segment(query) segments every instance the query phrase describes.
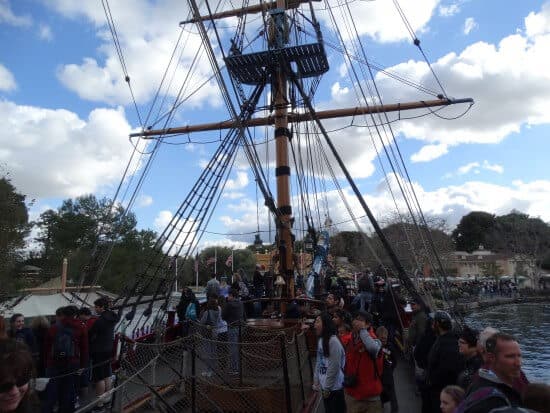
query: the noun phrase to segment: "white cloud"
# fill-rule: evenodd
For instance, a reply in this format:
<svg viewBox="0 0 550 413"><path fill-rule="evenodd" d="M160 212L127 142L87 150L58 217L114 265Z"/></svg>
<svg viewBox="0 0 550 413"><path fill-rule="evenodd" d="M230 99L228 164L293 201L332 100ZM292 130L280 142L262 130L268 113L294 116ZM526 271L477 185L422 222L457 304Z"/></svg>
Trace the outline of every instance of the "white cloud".
<svg viewBox="0 0 550 413"><path fill-rule="evenodd" d="M43 40L49 41L53 40L53 34L50 26L45 24L41 24L39 27L39 33L38 31L39 37Z"/></svg>
<svg viewBox="0 0 550 413"><path fill-rule="evenodd" d="M191 253L195 252L196 249L200 250L209 246L222 246L238 248L245 248L249 243L232 240L226 237L214 239L206 232L198 245L196 242L197 235L196 221L188 221L185 226L181 221L177 223L172 222L173 214L170 210L160 210L154 220L154 229L166 239L163 248L164 252L171 255L178 253L186 253L191 246Z"/></svg>
<svg viewBox="0 0 550 413"><path fill-rule="evenodd" d="M241 241L233 240L229 238L222 238L220 239L215 239L203 240L200 245L199 249L201 250L206 248L215 246L220 247L224 247L234 249L244 249L253 242L245 242Z"/></svg>
<svg viewBox="0 0 550 413"><path fill-rule="evenodd" d="M332 11L337 25L332 24L330 14L326 11L317 12L317 16L326 22L330 22L329 26L339 30L341 35L345 38L355 37L355 32L346 30L347 27L352 27L349 23L349 14L347 10L348 5L355 22L361 22L355 26L360 36L366 35L380 42L393 42L410 40L410 36L394 4L389 1L382 1L370 2L357 1L347 3L346 7L334 7ZM424 31L440 0L402 0L400 5L413 29L417 33Z"/></svg>
<svg viewBox="0 0 550 413"><path fill-rule="evenodd" d="M509 186L493 184L475 180L456 185L445 186L431 190L426 190L416 182L412 183L424 213L429 216L439 216L445 218L450 228L456 226L462 216L469 212L479 210L502 215L515 209L550 222L550 210L546 207L550 201L550 180L539 180L530 182L514 181ZM231 217L224 217L222 221L228 233L237 233L252 232L256 231L255 203L250 200L236 205L235 215ZM383 183L375 191L362 195L379 221L392 217L397 210L387 185ZM330 191L325 194L317 194L321 198L326 197L330 208L330 216L339 231L356 229L337 191ZM343 192L362 229L368 232L372 230L363 210L349 187L344 187ZM396 179L394 176L387 176L396 198L399 211L404 214L407 209L402 197L398 195ZM260 228L267 228L263 219L260 223ZM259 217L264 216L262 209ZM232 237L239 240L243 237ZM296 216L296 223L300 221ZM299 213L298 207L295 214Z"/></svg>
<svg viewBox="0 0 550 413"><path fill-rule="evenodd" d="M236 174L236 178L234 179L228 179L226 184L225 186L225 190L231 191L245 189L249 182L248 174L247 173L242 171L238 171Z"/></svg>
<svg viewBox="0 0 550 413"><path fill-rule="evenodd" d="M470 32L474 29L478 27L478 25L474 18L472 17L467 17L464 23L463 32L466 35L470 34Z"/></svg>
<svg viewBox="0 0 550 413"><path fill-rule="evenodd" d="M488 170L501 174L504 172L504 167L498 164L490 164L486 159L483 163L482 167L487 170Z"/></svg>
<svg viewBox="0 0 550 413"><path fill-rule="evenodd" d="M457 173L457 174L462 175L466 174L472 170L472 169L480 167L479 166L479 162L471 162L473 163L469 163L458 168Z"/></svg>
<svg viewBox="0 0 550 413"><path fill-rule="evenodd" d="M178 25L181 19L186 16L186 6L172 1L155 2L135 1L130 8L126 3L115 2L110 5L111 12L115 19L118 38L134 95L137 103L144 103L153 97L165 72L178 38ZM73 62L61 65L57 74L61 83L84 99L116 105L131 103L131 97L105 18L101 4L96 2L77 2L65 0L49 0L47 4L66 17L73 19L86 19L95 25L101 44L98 50L100 58L84 57L81 62ZM167 71L166 81L160 95L177 96L181 85L187 85L181 92L181 98L187 98L197 86L206 82L207 86L202 88L190 97L188 103L200 106L207 104L221 106L221 100L214 80L208 81L211 74L210 65L202 47L200 37L191 29L185 31L171 67ZM198 50L202 55L194 71L188 70ZM165 113L169 108L170 98L160 110ZM156 64L144 64L144 58L149 62L156 62ZM169 82L170 90L165 90Z"/></svg>
<svg viewBox="0 0 550 413"><path fill-rule="evenodd" d="M147 207L153 204L153 199L151 196L147 195L142 195L138 198L137 205L139 207Z"/></svg>
<svg viewBox="0 0 550 413"><path fill-rule="evenodd" d="M478 162L471 162L467 164L461 166L457 169L455 173L449 173L442 177L445 178L450 178L454 176L458 176L465 175L471 172L475 174L480 174L482 170L486 170L501 174L504 172L504 166L497 164L491 164L489 161L485 160L482 163Z"/></svg>
<svg viewBox="0 0 550 413"><path fill-rule="evenodd" d="M155 218L153 224L156 231L162 232L164 229L170 222L172 220L173 216L172 212L168 210L161 210Z"/></svg>
<svg viewBox="0 0 550 413"><path fill-rule="evenodd" d="M32 25L32 21L31 17L27 16L18 16L14 14L11 8L9 0L0 0L0 23L5 23L13 26L22 27L28 27Z"/></svg>
<svg viewBox="0 0 550 413"><path fill-rule="evenodd" d="M230 199L238 199L242 198L247 195L243 192L224 192L222 195L223 198Z"/></svg>
<svg viewBox="0 0 550 413"><path fill-rule="evenodd" d="M546 34L550 32L550 3L546 2L539 13L532 12L525 18L526 34L529 37L533 37Z"/></svg>
<svg viewBox="0 0 550 413"><path fill-rule="evenodd" d="M550 99L550 73L547 69L546 59L550 52L550 32L542 32L534 22L538 18L547 18L548 6L540 14L531 14L526 21L526 34L513 34L503 38L497 45L484 42L474 43L459 53L451 53L434 62L433 67L451 97L473 97L476 103L466 115L450 122L443 118L453 118L460 115L467 109L466 104L445 108L438 113L441 117L427 116L395 123L395 131L403 133L406 137L423 141L426 146L412 156L412 160L418 162L431 160L445 154L454 146L474 143L497 144L513 133L519 133L523 127L550 123L550 113L547 109L547 103ZM426 64L422 62L409 61L388 69L406 78L417 79L418 83L435 87L432 75ZM385 91L384 97L386 102L419 100L419 94L378 73L378 86ZM408 111L402 115L411 117L431 113L426 110ZM515 106L513 102L523 102Z"/></svg>
<svg viewBox="0 0 550 413"><path fill-rule="evenodd" d="M0 91L11 91L16 89L17 85L15 79L13 75L6 67L1 64L0 65Z"/></svg>
<svg viewBox="0 0 550 413"><path fill-rule="evenodd" d="M126 120L123 109L96 109L89 113L88 119L81 119L74 113L63 109L55 110L29 106L20 106L8 101L0 101L0 123L4 126L0 132L0 162L5 164L12 177L15 186L30 197L71 197L94 192L108 185L118 182L128 161L131 148L126 138L132 130Z"/></svg>
<svg viewBox="0 0 550 413"><path fill-rule="evenodd" d="M439 13L440 16L445 17L450 17L460 12L460 5L456 3L452 3L454 4L444 5L440 5L438 9Z"/></svg>
<svg viewBox="0 0 550 413"><path fill-rule="evenodd" d="M448 146L445 144L438 144L436 145L427 145L423 147L416 153L410 156L413 162L426 162L437 158L447 153L448 153Z"/></svg>

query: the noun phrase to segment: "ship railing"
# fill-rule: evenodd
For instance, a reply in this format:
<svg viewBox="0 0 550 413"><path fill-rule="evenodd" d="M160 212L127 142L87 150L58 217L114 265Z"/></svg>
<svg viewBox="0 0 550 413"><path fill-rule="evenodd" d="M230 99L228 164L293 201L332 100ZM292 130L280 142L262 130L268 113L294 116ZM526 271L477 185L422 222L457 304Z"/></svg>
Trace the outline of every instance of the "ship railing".
<svg viewBox="0 0 550 413"><path fill-rule="evenodd" d="M219 333L197 323L191 323L188 335L168 342L156 343L144 343L124 337L120 337L122 350L119 358L116 387L110 392L113 412L151 411L156 410L172 412L223 411L245 412L252 411L279 412L294 412L302 410L310 401L314 362L310 354L306 335L298 326L287 323L259 326L239 323L229 326L227 332ZM86 413L100 402L96 401L79 410Z"/></svg>

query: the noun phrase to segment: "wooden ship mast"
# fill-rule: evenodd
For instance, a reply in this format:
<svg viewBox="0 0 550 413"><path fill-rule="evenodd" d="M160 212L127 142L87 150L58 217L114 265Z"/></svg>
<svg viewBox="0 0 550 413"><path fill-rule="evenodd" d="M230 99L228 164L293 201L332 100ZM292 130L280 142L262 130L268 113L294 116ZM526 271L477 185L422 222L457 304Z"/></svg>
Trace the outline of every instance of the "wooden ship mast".
<svg viewBox="0 0 550 413"><path fill-rule="evenodd" d="M434 100L401 103L386 105L373 105L320 111L316 113L311 106L305 113L289 112L288 92L290 81L310 77L319 76L328 71L329 67L322 39L318 36L317 42L300 45L289 45L288 21L287 10L298 8L301 4L310 3L306 0L277 0L243 8L195 17L180 23L196 23L255 13L269 13L267 36L268 50L244 54L230 54L224 58L229 74L239 82L249 85L271 83L274 114L267 117L231 120L178 127L142 131L129 136L145 138L162 135L186 134L194 132L273 125L276 151L276 245L279 257L278 274L284 277L286 284L285 297L294 297L294 267L293 256L294 242L290 184L289 146L291 137L289 127L290 123L336 118L419 109L461 103L473 103L473 99L451 99L440 96ZM338 160L369 218L377 234L380 238L398 272L400 280L405 277L405 285L409 288L412 284L386 238L352 180L338 155Z"/></svg>

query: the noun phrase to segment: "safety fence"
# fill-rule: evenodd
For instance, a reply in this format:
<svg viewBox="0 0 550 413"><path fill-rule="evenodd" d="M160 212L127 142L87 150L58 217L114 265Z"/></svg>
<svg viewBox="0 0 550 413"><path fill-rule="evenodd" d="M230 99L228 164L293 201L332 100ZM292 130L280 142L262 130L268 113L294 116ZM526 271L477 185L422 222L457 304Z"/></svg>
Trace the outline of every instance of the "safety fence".
<svg viewBox="0 0 550 413"><path fill-rule="evenodd" d="M226 332L217 332L208 327L193 323L189 327L188 336L168 342L161 342L163 337L158 337L159 343L142 343L127 339L123 340L116 385L110 393L112 411L128 413L136 411L189 412L294 412L302 410L311 394L314 361L308 349L308 338L297 325L251 326L244 324L229 326ZM97 400L78 411L85 412L90 410L101 401Z"/></svg>

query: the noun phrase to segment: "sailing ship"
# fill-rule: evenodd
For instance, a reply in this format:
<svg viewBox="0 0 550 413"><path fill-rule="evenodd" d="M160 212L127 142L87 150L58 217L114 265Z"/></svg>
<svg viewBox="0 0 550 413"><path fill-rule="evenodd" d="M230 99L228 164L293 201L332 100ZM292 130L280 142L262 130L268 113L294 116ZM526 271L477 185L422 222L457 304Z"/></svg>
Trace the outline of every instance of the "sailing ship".
<svg viewBox="0 0 550 413"><path fill-rule="evenodd" d="M202 85L215 81L228 114L227 119L183 126L173 126L174 113L197 90L181 88L185 91L166 113L130 137L150 140L150 153L135 189L137 193L158 148L174 136L216 133L221 139L208 163L160 236L155 251L144 271L133 278L113 304L130 330L143 332L144 323L154 321L146 340L131 340L121 335L118 349L119 377L115 391L115 410L206 411L289 411L311 410L311 381L312 371L311 338L301 331L302 320L254 318L238 328L238 340L222 343L210 332L195 324L187 337L176 337L171 301L177 278L171 267L174 256L193 259L237 158L245 158L276 230L271 272L282 278L284 287L276 301L283 315L286 303L295 300L295 244L297 237L311 240L315 246L305 302L310 308L323 305L318 300L330 241L320 217L331 217L327 201L323 211L315 191L339 193L353 223L365 232L341 187L347 186L381 242L393 266L392 272L410 296L422 302L426 298L413 281L411 271L403 266L368 205L338 148L335 120L347 119L348 126L360 127L381 141L373 147L384 152L404 175L396 177L399 188L411 204L407 204L414 223L421 229L426 224L400 152L389 114L413 111L413 116L430 115L438 108L454 105L471 106L473 99L449 97L443 88L436 90L381 68L368 59L350 7L367 7L371 5L342 1L279 0L254 2L244 1L235 9L235 2L218 2L214 10L208 2L188 1L189 15L181 23L183 32L195 31L202 41L197 56L204 52L212 68L212 77ZM357 93L357 105L352 107L319 109L315 98L330 67L329 50L339 54L347 66L347 73ZM377 86L377 74L385 75L418 89L427 96L417 101L386 104ZM109 256L110 246L99 234L90 262L83 270L81 283L95 285ZM260 146L266 151L275 146L274 185L269 174L270 160L259 156ZM227 375L227 363L234 362L236 357L237 377ZM436 250L427 255L437 264ZM413 33L412 43L419 48L420 43ZM190 74L196 70L195 61L188 69ZM441 86L434 72L433 84ZM394 2L400 14L403 10Z"/></svg>

